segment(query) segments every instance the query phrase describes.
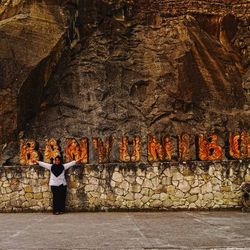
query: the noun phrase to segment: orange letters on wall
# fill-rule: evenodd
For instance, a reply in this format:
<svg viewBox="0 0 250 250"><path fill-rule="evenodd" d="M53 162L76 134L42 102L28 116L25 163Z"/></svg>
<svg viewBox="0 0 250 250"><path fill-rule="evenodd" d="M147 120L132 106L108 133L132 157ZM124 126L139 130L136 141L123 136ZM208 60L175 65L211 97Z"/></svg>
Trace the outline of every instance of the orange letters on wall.
<svg viewBox="0 0 250 250"><path fill-rule="evenodd" d="M244 159L249 158L250 158L250 135L248 135L244 130L241 135L241 144L242 156Z"/></svg>
<svg viewBox="0 0 250 250"><path fill-rule="evenodd" d="M172 160L173 145L170 136L163 136L161 140L157 140L156 136L149 134L147 143L148 161L168 161ZM222 147L218 143L218 136L215 134L206 135L200 134L198 138L198 145L197 149L199 153L199 160L222 160L224 155ZM129 137L123 136L119 142L119 155L114 155L114 158L119 158L121 162L140 162L142 153L141 136L135 136L129 140ZM250 158L250 135L244 131L240 134L230 133L229 140L229 151L230 159L245 159ZM65 148L66 161L79 160L77 159L82 158L82 163L89 163L89 142L88 138L84 137L79 142L73 138L68 139ZM32 139L28 139L24 140L20 140L20 165L33 165L35 161L39 160L40 156L38 149L38 145L36 141ZM93 146L96 150L99 163L109 163L110 161L112 148L114 143L114 137L110 136L104 141L100 138L93 138L92 142ZM178 138L178 149L179 160L185 161L190 159L190 135L183 132ZM45 139L45 151L44 158L45 162L53 163L52 162L56 156L61 154L61 151L57 141L55 138Z"/></svg>
<svg viewBox="0 0 250 250"><path fill-rule="evenodd" d="M20 164L23 165L33 165L34 163L34 161L38 161L39 159L39 153L36 151L37 147L37 143L35 140L31 139L27 140L20 140Z"/></svg>
<svg viewBox="0 0 250 250"><path fill-rule="evenodd" d="M236 134L230 133L229 140L230 149L229 150L230 156L235 159L240 159L241 155L240 150L240 137L242 137L238 134L234 135Z"/></svg>
<svg viewBox="0 0 250 250"><path fill-rule="evenodd" d="M155 136L149 135L148 138L148 160L151 161L156 161L160 159L162 161L164 158L164 153L162 145L158 142Z"/></svg>
<svg viewBox="0 0 250 250"><path fill-rule="evenodd" d="M93 144L96 150L97 150L98 160L99 163L106 163L110 162L110 155L111 151L114 141L113 137L111 135L105 142L101 141L103 140L99 138L93 138Z"/></svg>
<svg viewBox="0 0 250 250"><path fill-rule="evenodd" d="M68 139L66 146L65 152L66 154L66 160L69 161L75 160L79 159L81 155L79 143L75 140L77 139L72 138L70 139Z"/></svg>
<svg viewBox="0 0 250 250"><path fill-rule="evenodd" d="M190 135L183 133L185 134L180 135L179 138L179 159L183 161L189 160L190 156Z"/></svg>
<svg viewBox="0 0 250 250"><path fill-rule="evenodd" d="M199 137L199 158L202 160L221 160L223 156L223 152L222 147L217 144L218 136L214 134L210 134L207 139L205 137L202 133Z"/></svg>
<svg viewBox="0 0 250 250"><path fill-rule="evenodd" d="M46 144L45 149L45 162L49 163L53 163L56 156L60 156L60 149L56 139L54 138L50 138L52 139L47 139L45 140Z"/></svg>
<svg viewBox="0 0 250 250"><path fill-rule="evenodd" d="M130 157L129 150L129 144L128 137L124 136L122 136L120 142L120 160L124 162L128 162L133 161L131 162L136 162L140 161L141 157L141 140L139 136L134 136L133 139L133 147L131 156Z"/></svg>
<svg viewBox="0 0 250 250"><path fill-rule="evenodd" d="M120 160L124 162L128 162L132 159L131 158L128 151L128 137L123 136L122 138L121 136L120 145Z"/></svg>
<svg viewBox="0 0 250 250"><path fill-rule="evenodd" d="M139 162L141 159L141 138L138 136L134 136L133 139L133 149L131 159L132 162Z"/></svg>
<svg viewBox="0 0 250 250"><path fill-rule="evenodd" d="M68 141L66 145L66 152L65 150L66 156L66 160L69 161L76 160L80 158L82 158L81 163L88 163L88 138L84 137L80 140L80 146L79 143L74 138L68 139Z"/></svg>
<svg viewBox="0 0 250 250"><path fill-rule="evenodd" d="M171 142L168 136L163 137L163 145L157 141L156 137L152 135L149 135L148 138L148 160L150 161L154 161L161 160L159 161L167 160L171 160Z"/></svg>
<svg viewBox="0 0 250 250"><path fill-rule="evenodd" d="M167 136L166 135L163 139L163 144L165 151L164 150L165 158L166 160L170 161L172 158L172 146L170 138Z"/></svg>
<svg viewBox="0 0 250 250"><path fill-rule="evenodd" d="M82 161L80 162L84 163L88 163L88 157L89 159L88 154L88 138L85 137L81 139L80 142L80 149Z"/></svg>

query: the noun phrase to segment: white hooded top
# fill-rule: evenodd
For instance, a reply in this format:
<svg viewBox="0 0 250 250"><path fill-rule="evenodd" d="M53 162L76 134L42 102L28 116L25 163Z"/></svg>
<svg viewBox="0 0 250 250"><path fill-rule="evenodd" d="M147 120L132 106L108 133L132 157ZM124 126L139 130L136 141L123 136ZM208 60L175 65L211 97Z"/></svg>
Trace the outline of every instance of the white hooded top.
<svg viewBox="0 0 250 250"><path fill-rule="evenodd" d="M51 172L51 168L53 164L46 163L44 162L38 161L39 166L43 167L49 170L50 170L50 178L49 185L52 186L58 186L62 185L66 186L67 184L65 177L65 170L66 170L75 165L76 165L76 161L72 161L68 163L64 164L62 164L64 167L64 169L61 174L57 177Z"/></svg>

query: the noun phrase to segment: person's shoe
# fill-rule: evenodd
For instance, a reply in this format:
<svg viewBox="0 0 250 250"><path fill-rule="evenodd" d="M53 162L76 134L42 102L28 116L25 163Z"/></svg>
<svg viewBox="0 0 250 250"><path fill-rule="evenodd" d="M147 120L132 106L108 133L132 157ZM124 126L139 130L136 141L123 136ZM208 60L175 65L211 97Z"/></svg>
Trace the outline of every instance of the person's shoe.
<svg viewBox="0 0 250 250"><path fill-rule="evenodd" d="M61 213L57 212L53 212L54 215L59 215Z"/></svg>

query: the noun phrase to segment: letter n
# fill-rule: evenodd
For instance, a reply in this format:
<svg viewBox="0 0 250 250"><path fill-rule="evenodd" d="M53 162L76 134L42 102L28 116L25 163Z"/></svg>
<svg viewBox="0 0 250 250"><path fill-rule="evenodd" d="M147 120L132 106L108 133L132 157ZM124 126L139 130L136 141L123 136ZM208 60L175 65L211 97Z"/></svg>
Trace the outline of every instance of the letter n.
<svg viewBox="0 0 250 250"><path fill-rule="evenodd" d="M80 148L79 144L76 139L72 138L71 138L67 140L66 147L66 158L67 162L74 160L75 160L79 159L81 155Z"/></svg>
<svg viewBox="0 0 250 250"><path fill-rule="evenodd" d="M98 138L93 138L93 144L97 152L98 158L98 162L101 163L106 163L110 162L110 155L114 141L114 138L111 136L104 141L103 143L102 139Z"/></svg>
<svg viewBox="0 0 250 250"><path fill-rule="evenodd" d="M164 149L162 145L157 140L155 136L151 135L149 135L148 138L148 161L159 161L157 160L163 161L164 159Z"/></svg>

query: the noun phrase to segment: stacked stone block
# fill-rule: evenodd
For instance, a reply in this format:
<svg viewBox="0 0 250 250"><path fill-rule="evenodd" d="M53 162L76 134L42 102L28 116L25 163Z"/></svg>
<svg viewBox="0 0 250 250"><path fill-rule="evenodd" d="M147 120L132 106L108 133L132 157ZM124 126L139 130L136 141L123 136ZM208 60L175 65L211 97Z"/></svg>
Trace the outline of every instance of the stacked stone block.
<svg viewBox="0 0 250 250"><path fill-rule="evenodd" d="M119 210L144 210L209 209L220 209L239 208L242 206L241 201L242 194L240 187L243 182L250 182L250 167L249 162L231 161L223 162L198 162L176 163L172 162L160 163L125 164L93 165L89 165L74 167L67 172L68 185L67 209L70 211L96 211ZM51 210L51 193L48 184L49 172L37 166L30 167L4 167L0 169L0 212L35 211L47 211Z"/></svg>

